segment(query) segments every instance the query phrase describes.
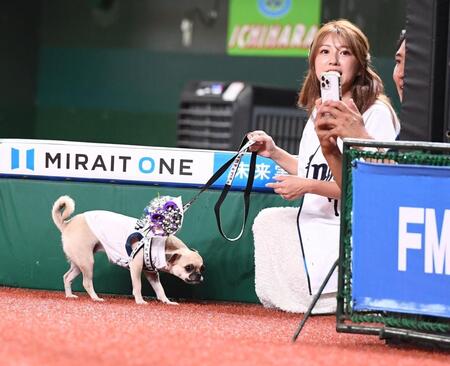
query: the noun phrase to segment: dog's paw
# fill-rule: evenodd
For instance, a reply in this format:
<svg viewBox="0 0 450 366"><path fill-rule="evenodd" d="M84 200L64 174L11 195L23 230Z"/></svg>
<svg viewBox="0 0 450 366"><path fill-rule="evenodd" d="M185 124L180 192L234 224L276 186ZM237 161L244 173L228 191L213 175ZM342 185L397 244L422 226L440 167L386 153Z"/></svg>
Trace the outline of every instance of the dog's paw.
<svg viewBox="0 0 450 366"><path fill-rule="evenodd" d="M141 299L140 300L136 300L136 304L141 305L146 305L148 304L145 300Z"/></svg>
<svg viewBox="0 0 450 366"><path fill-rule="evenodd" d="M102 302L106 301L102 298L98 297L97 298L93 298L94 301L98 302Z"/></svg>
<svg viewBox="0 0 450 366"><path fill-rule="evenodd" d="M168 300L167 301L163 301L163 303L170 305L179 305L179 303Z"/></svg>
<svg viewBox="0 0 450 366"><path fill-rule="evenodd" d="M78 296L73 294L68 294L70 295L66 295L66 298L70 299L74 299L78 298Z"/></svg>

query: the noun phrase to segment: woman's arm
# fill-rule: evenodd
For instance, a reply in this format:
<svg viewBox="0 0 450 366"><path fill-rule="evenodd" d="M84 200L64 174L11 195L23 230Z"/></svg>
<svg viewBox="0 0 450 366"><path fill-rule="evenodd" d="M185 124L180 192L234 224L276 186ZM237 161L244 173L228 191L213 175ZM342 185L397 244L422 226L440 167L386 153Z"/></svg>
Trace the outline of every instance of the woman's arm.
<svg viewBox="0 0 450 366"><path fill-rule="evenodd" d="M328 164L338 186L342 188L342 155L337 145L337 137L343 138L347 137L371 139L372 138L366 128L362 117L352 99L346 102L340 101L327 101L322 103L319 98L316 102L317 112L315 123L315 130L319 139L322 152Z"/></svg>
<svg viewBox="0 0 450 366"><path fill-rule="evenodd" d="M338 149L337 152L335 151L327 153L323 153L324 156L327 161L327 162L334 177L336 183L339 188L342 188L342 155Z"/></svg>
<svg viewBox="0 0 450 366"><path fill-rule="evenodd" d="M331 130L328 129L326 122L322 119L316 120L315 129L320 142L322 152L325 158L337 184L342 189L342 154L337 145L336 137Z"/></svg>
<svg viewBox="0 0 450 366"><path fill-rule="evenodd" d="M272 159L282 168L287 172L292 175L297 175L298 171L298 158L293 155L278 147L277 146L276 152L272 155Z"/></svg>
<svg viewBox="0 0 450 366"><path fill-rule="evenodd" d="M334 182L323 181L314 179L304 178L296 176L283 176L275 176L276 183L268 183L266 186L274 189L274 192L281 195L284 199L291 200L297 199L308 193L315 194L331 198L339 199L341 194L339 186Z"/></svg>
<svg viewBox="0 0 450 366"><path fill-rule="evenodd" d="M275 144L271 136L267 135L264 131L253 131L248 134L247 137L255 142L250 148L249 150L258 153L258 155L269 158L275 161L279 166L285 170L290 174L296 175L298 170L298 162L297 158L279 147Z"/></svg>

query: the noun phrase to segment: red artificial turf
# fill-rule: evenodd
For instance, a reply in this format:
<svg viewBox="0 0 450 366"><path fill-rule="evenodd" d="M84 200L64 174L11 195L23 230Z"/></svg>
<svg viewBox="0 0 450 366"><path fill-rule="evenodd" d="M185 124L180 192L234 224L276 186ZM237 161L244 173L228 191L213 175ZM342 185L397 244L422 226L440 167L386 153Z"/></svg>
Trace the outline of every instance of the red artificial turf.
<svg viewBox="0 0 450 366"><path fill-rule="evenodd" d="M179 306L170 306L151 300L147 306L137 306L132 298L105 296L106 301L102 303L93 302L84 293L77 299L65 299L63 292L54 292L0 287L0 366L39 365L116 366L139 365L337 365L408 365L433 366L450 364L450 355L441 351L407 348L396 348L387 345L375 336L370 336L335 333L335 316L317 316L310 318L296 343L290 342L302 315L267 309L255 304L182 302Z"/></svg>

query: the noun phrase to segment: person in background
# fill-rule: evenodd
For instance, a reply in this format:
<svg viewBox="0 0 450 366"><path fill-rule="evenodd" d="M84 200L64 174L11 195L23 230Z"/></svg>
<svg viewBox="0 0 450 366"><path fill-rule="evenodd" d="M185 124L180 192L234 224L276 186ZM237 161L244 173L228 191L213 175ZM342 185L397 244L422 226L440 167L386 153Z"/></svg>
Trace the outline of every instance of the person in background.
<svg viewBox="0 0 450 366"><path fill-rule="evenodd" d="M335 71L341 73L342 100L333 107L341 114L362 124L370 135L381 140L394 141L399 131L398 120L388 99L384 93L383 83L372 67L367 38L360 29L347 20L336 20L323 25L317 33L311 45L309 59L309 68L299 96L298 104L308 110L310 117L304 129L300 144L298 157L290 154L277 146L273 139L263 131L248 132L248 138L255 141L250 150L273 160L289 174L275 177L276 182L267 184L283 198L289 200L303 198L300 210L295 209L294 217L282 208L269 208L261 211L255 221L253 227L255 242L255 278L257 295L265 306L295 311L295 304L300 304L302 299L309 303L309 294L316 292L326 274L338 256L340 217L340 188L333 179L331 171L323 154L314 123L317 119L325 118L324 105L320 104L320 88L319 79L322 72ZM332 294L330 298L335 305L335 294L337 287L336 273L324 291ZM299 290L299 274L304 266L309 291ZM292 235L287 234L292 227L297 228ZM271 279L262 278L271 274Z"/></svg>
<svg viewBox="0 0 450 366"><path fill-rule="evenodd" d="M361 116L356 110L351 114L344 114L339 112L339 103L331 102L326 102L321 105L320 100L317 103L318 117L315 122L315 129L320 141L322 151L337 183L341 188L342 180L342 155L337 143L337 139L347 137L369 139L373 138L366 129ZM393 72L393 79L401 102L403 98L404 74L406 39L406 33L403 29L397 43L397 50L395 56L395 66ZM331 114L331 118L325 115L326 113Z"/></svg>

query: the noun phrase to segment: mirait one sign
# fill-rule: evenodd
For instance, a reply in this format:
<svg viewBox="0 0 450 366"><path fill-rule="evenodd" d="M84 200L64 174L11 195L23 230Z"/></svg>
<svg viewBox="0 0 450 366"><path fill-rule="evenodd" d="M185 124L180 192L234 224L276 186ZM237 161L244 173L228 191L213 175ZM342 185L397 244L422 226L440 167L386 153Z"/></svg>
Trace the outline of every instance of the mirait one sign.
<svg viewBox="0 0 450 366"><path fill-rule="evenodd" d="M310 45L317 31L320 20L320 12L321 0L230 0L228 32L228 51L229 55L278 56L307 56Z"/></svg>

